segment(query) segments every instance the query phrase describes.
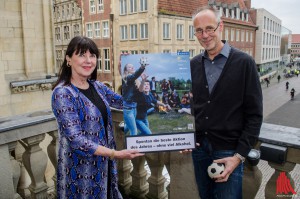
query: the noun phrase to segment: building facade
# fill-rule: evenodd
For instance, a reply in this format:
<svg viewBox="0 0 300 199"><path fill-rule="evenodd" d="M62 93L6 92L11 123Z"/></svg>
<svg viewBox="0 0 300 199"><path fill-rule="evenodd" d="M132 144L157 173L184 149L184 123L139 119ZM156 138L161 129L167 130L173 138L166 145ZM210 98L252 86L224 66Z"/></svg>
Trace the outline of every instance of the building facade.
<svg viewBox="0 0 300 199"><path fill-rule="evenodd" d="M68 44L73 37L80 35L82 35L82 16L81 1L77 0L53 0L53 8L54 30L54 34L55 56L55 60L57 71L58 71L64 60L67 47Z"/></svg>
<svg viewBox="0 0 300 199"><path fill-rule="evenodd" d="M255 32L257 28L250 15L251 1L249 0L237 0L233 1L225 0L209 0L209 4L217 7L220 11L224 25L224 27L222 35L222 39L227 41L231 45L241 50L254 57L255 55Z"/></svg>
<svg viewBox="0 0 300 199"><path fill-rule="evenodd" d="M51 95L51 83L54 79L46 79L46 75L52 77L56 72L54 57L53 33L52 7L53 9L52 1L17 1L1 0L0 11L1 15L0 22L1 23L0 30L0 79L0 117L10 116L45 109L50 107Z"/></svg>
<svg viewBox="0 0 300 199"><path fill-rule="evenodd" d="M300 55L300 34L292 34L291 49L291 56L293 60L298 57L299 59Z"/></svg>
<svg viewBox="0 0 300 199"><path fill-rule="evenodd" d="M264 73L272 70L276 70L278 66L280 59L280 55L281 33L281 20L266 10L262 8L253 10L253 14L255 21L256 25L258 26L258 30L256 32L256 45L255 60L259 68L261 73Z"/></svg>
<svg viewBox="0 0 300 199"><path fill-rule="evenodd" d="M292 31L283 26L282 25L281 32L281 36L280 53L280 63L279 61L280 66L286 65L291 62L291 51L292 35Z"/></svg>
<svg viewBox="0 0 300 199"><path fill-rule="evenodd" d="M113 31L112 24L113 22L111 16L112 11L111 8L111 0L90 0L88 1L82 1L81 5L82 9L82 13L83 35L87 37L92 39L97 45L99 49L100 56L98 60L97 77L103 83L112 88L114 87L114 71L112 66L113 64L112 59L113 61L112 45Z"/></svg>
<svg viewBox="0 0 300 199"><path fill-rule="evenodd" d="M114 16L113 29L114 35L113 40L114 58L114 62L118 64L119 60L120 54L125 53L137 54L158 53L165 53L183 51L190 51L191 57L199 53L202 48L195 39L194 34L191 17L193 10L198 7L199 2L193 1L183 2L185 1L174 0L171 4L166 1L160 0L121 0L112 2L112 11ZM116 82L116 89L119 93L121 90L121 78L120 74L115 74ZM114 64L115 70L117 72L117 64Z"/></svg>

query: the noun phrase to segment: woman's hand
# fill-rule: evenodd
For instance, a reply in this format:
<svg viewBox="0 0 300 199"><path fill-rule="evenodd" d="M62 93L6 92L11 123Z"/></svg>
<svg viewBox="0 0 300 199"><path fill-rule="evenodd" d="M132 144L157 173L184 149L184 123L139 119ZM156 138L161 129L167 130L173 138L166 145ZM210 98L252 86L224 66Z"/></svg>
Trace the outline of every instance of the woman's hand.
<svg viewBox="0 0 300 199"><path fill-rule="evenodd" d="M130 150L124 149L126 150L116 151L115 150L115 155L114 157L118 159L128 159L130 160L136 157L143 156L144 156L144 153L141 153L137 150Z"/></svg>

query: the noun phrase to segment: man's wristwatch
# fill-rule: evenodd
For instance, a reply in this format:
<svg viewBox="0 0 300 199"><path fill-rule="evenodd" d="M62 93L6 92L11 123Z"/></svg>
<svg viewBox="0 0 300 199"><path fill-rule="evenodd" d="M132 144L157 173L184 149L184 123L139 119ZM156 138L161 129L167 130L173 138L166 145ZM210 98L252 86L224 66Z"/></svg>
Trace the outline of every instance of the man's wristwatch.
<svg viewBox="0 0 300 199"><path fill-rule="evenodd" d="M233 155L240 159L242 163L245 162L245 157L244 157L238 153L236 153Z"/></svg>

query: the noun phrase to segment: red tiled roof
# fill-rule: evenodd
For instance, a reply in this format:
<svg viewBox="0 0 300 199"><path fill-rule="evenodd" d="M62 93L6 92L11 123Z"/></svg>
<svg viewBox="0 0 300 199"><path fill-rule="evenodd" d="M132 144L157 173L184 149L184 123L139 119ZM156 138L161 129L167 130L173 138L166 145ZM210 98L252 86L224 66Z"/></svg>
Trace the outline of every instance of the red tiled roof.
<svg viewBox="0 0 300 199"><path fill-rule="evenodd" d="M159 13L163 13L166 14L184 16L191 17L192 15L198 8L208 5L208 0L159 0L158 3L158 9Z"/></svg>
<svg viewBox="0 0 300 199"><path fill-rule="evenodd" d="M300 43L300 34L292 34L292 43Z"/></svg>

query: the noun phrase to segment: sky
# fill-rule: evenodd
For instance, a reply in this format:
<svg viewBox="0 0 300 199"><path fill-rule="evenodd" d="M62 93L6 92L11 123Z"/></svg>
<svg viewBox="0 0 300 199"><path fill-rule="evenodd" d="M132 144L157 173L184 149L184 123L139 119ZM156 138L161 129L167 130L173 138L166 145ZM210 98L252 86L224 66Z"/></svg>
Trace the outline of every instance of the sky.
<svg viewBox="0 0 300 199"><path fill-rule="evenodd" d="M136 71L140 66L139 62L141 57L146 57L148 60L148 64L149 64L146 68L145 73L149 76L148 79L149 80L154 76L156 77L156 81L160 81L164 79L168 80L170 76L171 77L174 77L178 79L182 79L186 80L191 79L190 71L190 67L189 62L190 64L189 54L183 55L178 55L175 53L158 53L154 54L144 54L130 55L126 55L121 57L121 68L123 73L124 66L129 63L133 65Z"/></svg>
<svg viewBox="0 0 300 199"><path fill-rule="evenodd" d="M280 19L281 19L281 25L292 31L292 34L300 34L300 0L251 0L251 7L254 8L263 8L272 14Z"/></svg>

